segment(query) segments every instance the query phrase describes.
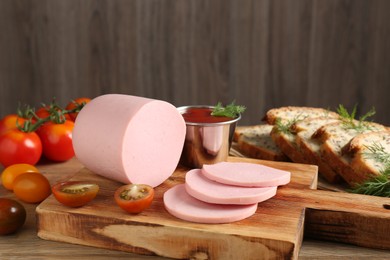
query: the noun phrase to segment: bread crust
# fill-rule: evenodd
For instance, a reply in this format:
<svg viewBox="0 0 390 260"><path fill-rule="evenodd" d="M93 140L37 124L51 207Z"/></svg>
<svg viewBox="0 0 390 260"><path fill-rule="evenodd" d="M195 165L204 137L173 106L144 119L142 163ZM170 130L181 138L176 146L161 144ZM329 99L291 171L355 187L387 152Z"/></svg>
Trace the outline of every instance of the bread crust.
<svg viewBox="0 0 390 260"><path fill-rule="evenodd" d="M373 177L380 175L383 170L389 166L382 160L378 160L378 154L388 154L390 157L390 130L385 130L387 131L372 132L358 135L352 139L349 145L349 151L353 159L351 161L351 166L357 174L364 176ZM377 156L374 155L376 152Z"/></svg>
<svg viewBox="0 0 390 260"><path fill-rule="evenodd" d="M322 108L311 107L291 106L286 106L284 107L274 108L267 111L263 119L265 121L269 124L275 124L278 118L282 120L301 120L310 117L314 118L315 117L329 116L334 117L338 117L339 115L332 111Z"/></svg>
<svg viewBox="0 0 390 260"><path fill-rule="evenodd" d="M321 143L317 140L312 137L313 133L321 126L327 124L337 122L339 119L335 117L318 117L316 118L309 118L300 121L293 125L297 132L296 141L298 146L308 163L318 165L320 175L324 177L328 182L333 183L339 183L342 179L329 165L322 160L320 152L320 147Z"/></svg>
<svg viewBox="0 0 390 260"><path fill-rule="evenodd" d="M346 129L342 122L335 122L337 123L328 124L317 130L315 135L321 143L321 156L325 162L347 182L350 186L354 186L359 183L363 182L370 177L359 172L356 172L351 166L352 159L353 159L351 154L346 152L346 147L350 146L351 139L362 133L365 133L384 130L386 127L379 124L368 122L370 128L358 131L355 129Z"/></svg>
<svg viewBox="0 0 390 260"><path fill-rule="evenodd" d="M279 148L273 141L270 135L271 130L273 126L266 124L258 124L260 125L247 126L239 127L235 133L237 145L240 152L249 157L258 159L278 161L288 161L288 157L284 154L282 152Z"/></svg>

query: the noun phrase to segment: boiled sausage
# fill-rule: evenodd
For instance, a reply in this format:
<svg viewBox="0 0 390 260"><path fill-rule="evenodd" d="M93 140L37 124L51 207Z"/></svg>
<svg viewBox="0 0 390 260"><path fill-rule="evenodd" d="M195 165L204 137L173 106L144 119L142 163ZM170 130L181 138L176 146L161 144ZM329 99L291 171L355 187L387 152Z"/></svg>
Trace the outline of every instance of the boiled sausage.
<svg viewBox="0 0 390 260"><path fill-rule="evenodd" d="M208 203L229 204L238 204L243 205L256 203L264 201L276 195L277 187L242 187L223 184L213 181L205 177L200 169L193 169L186 173L185 182L186 192L193 197Z"/></svg>
<svg viewBox="0 0 390 260"><path fill-rule="evenodd" d="M181 219L192 222L205 223L228 223L241 220L251 216L256 212L257 207L257 203L248 205L225 205L208 203L195 199L186 192L185 184L179 184L166 191L163 197L164 204L167 211L174 216Z"/></svg>
<svg viewBox="0 0 390 260"><path fill-rule="evenodd" d="M222 162L210 165L203 164L202 171L205 176L210 179L224 184L241 186L254 187L258 187L275 186L284 185L290 182L290 178L291 174L290 172L277 169L258 164L249 163L241 162Z"/></svg>
<svg viewBox="0 0 390 260"><path fill-rule="evenodd" d="M73 144L76 156L81 163L95 173L123 183L138 183L147 184L154 187L165 181L174 171L178 164L183 147L186 129L184 120L182 116L173 105L163 101L127 95L115 94L108 94L97 97L87 104L79 113L75 123L73 134Z"/></svg>

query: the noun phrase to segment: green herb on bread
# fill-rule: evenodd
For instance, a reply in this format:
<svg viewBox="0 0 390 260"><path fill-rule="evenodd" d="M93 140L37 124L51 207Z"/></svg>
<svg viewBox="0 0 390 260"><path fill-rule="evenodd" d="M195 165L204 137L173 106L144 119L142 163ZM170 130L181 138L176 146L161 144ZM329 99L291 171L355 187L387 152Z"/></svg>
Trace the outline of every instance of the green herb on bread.
<svg viewBox="0 0 390 260"><path fill-rule="evenodd" d="M343 123L345 128L350 129L354 129L358 132L363 132L371 127L367 123L367 119L370 117L374 116L376 112L374 107L371 108L368 112L357 119L355 119L357 112L357 105L354 106L351 113L349 113L347 109L342 105L340 104L338 108L337 107L337 111Z"/></svg>
<svg viewBox="0 0 390 260"><path fill-rule="evenodd" d="M362 183L355 186L350 192L361 194L377 196L386 197L390 197L390 179L389 181L390 173L390 153L386 152L384 147L379 144L375 143L370 146L367 146L368 152L364 152L364 156L377 162L383 165L383 169L380 172L381 174L370 179Z"/></svg>

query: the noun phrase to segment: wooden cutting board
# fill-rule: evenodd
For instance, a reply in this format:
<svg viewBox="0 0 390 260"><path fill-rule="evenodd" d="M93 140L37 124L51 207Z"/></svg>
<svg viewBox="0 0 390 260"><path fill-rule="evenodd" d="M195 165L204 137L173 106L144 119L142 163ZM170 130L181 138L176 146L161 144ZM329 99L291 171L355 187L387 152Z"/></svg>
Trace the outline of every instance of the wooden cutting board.
<svg viewBox="0 0 390 260"><path fill-rule="evenodd" d="M105 178L83 169L70 179L75 180L87 180L100 184L99 195L89 204L80 208L69 208L61 205L51 196L37 207L38 236L43 239L52 240L143 254L183 259L259 259L270 258L297 259L304 235L322 239L354 244L373 248L390 249L390 199L360 195L317 190L317 166L282 162L273 162L242 158L230 157L228 161L242 161L262 164L289 171L293 174L290 184L279 188L276 196L267 201L260 203L257 212L251 217L238 222L226 224L200 224L183 221L172 216L165 210L162 200L163 193L172 186L183 182L185 173L188 169L179 167L169 179L155 189L156 197L150 208L138 215L127 214L116 205L113 197L114 191L123 184Z"/></svg>

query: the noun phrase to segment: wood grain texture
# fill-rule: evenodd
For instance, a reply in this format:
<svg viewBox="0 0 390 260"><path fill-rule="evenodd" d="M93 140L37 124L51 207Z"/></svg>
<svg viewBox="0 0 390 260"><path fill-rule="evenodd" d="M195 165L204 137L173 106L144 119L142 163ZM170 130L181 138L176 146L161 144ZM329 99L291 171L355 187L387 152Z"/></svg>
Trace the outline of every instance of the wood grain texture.
<svg viewBox="0 0 390 260"><path fill-rule="evenodd" d="M230 161L261 163L269 166L291 171L292 177L290 184L279 188L276 196L260 204L258 209L254 215L242 221L225 224L200 224L183 221L172 216L163 208L162 196L166 190L184 181L184 176L187 169L180 166L169 179L155 189L155 199L150 208L138 215L128 215L114 205L113 193L121 184L96 175L86 169L81 170L71 180L87 180L95 182L101 187L101 191L95 200L86 206L77 209L64 207L51 196L37 207L38 221L38 236L45 239L131 252L139 254L154 255L184 259L251 259L260 257L266 259L297 259L303 237L303 229L305 225L305 236L374 248L390 250L388 235L390 231L390 215L386 205L390 205L390 199L353 194L316 190L317 180L317 166L231 157Z"/></svg>
<svg viewBox="0 0 390 260"><path fill-rule="evenodd" d="M100 187L99 195L89 204L81 208L67 208L57 202L54 198L50 197L37 207L38 227L38 236L45 239L125 251L140 254L162 256L181 259L253 259L258 257L268 259L297 259L303 238L304 208L300 206L292 206L284 201L277 198L262 202L254 215L242 221L224 224L201 224L184 221L170 215L164 208L162 197L166 190L184 181L184 177L188 169L183 167L178 167L174 174L161 185L155 188L155 197L150 208L137 215L130 215L117 207L113 199L114 191L123 184L99 176L86 169L80 171L70 180L87 180L97 183ZM284 170L289 169L292 173L291 183L287 186L278 189L305 189L316 188L317 178L317 167L308 165L286 163L282 162L262 162L266 165L272 165ZM257 160L231 157L229 161L242 161L256 163L261 163Z"/></svg>
<svg viewBox="0 0 390 260"><path fill-rule="evenodd" d="M51 259L106 259L110 258L121 259L167 259L167 258L156 256L138 255L121 251L110 250L67 243L58 242L40 239L37 235L36 204L31 204L23 203L27 211L27 219L25 224L21 230L15 234L9 235L4 239L0 239L0 259ZM322 240L314 239L305 236L300 250L299 259L355 259L359 260L368 259L390 259L390 251L386 250L373 249L360 247L342 243L328 242ZM37 166L41 171L49 180L53 184L59 181L71 178L76 173L84 167L75 159L62 163L48 163L43 161ZM0 197L7 197L15 199L15 195L11 192L6 190L0 184Z"/></svg>
<svg viewBox="0 0 390 260"><path fill-rule="evenodd" d="M233 100L248 107L240 124L257 124L267 109L285 105L308 105L334 109L340 103L351 109L355 104L359 104L359 113L364 113L375 105L377 112L376 121L390 125L390 119L387 115L390 105L387 99L390 93L390 23L388 13L390 0L299 0L185 0L133 0L87 0L83 1L39 0L1 0L0 7L0 116L16 111L18 102L23 104L38 105L42 102L49 103L54 96L62 105L74 97L85 96L93 97L106 93L124 93L166 100L177 106L192 104L214 104L220 101L227 103Z"/></svg>

